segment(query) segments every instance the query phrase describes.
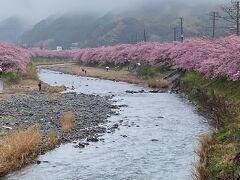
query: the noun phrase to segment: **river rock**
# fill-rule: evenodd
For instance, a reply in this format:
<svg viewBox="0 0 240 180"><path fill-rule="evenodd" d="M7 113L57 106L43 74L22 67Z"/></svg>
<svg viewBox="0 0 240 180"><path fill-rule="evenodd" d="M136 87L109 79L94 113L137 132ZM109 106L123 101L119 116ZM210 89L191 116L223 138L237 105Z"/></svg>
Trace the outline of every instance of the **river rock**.
<svg viewBox="0 0 240 180"><path fill-rule="evenodd" d="M87 140L87 142L98 142L100 140L96 137L88 137Z"/></svg>
<svg viewBox="0 0 240 180"><path fill-rule="evenodd" d="M86 146L91 145L89 143L85 142L81 143Z"/></svg>
<svg viewBox="0 0 240 180"><path fill-rule="evenodd" d="M124 138L127 138L129 136L125 135L120 135Z"/></svg>
<svg viewBox="0 0 240 180"><path fill-rule="evenodd" d="M130 94L139 93L136 91L132 91L128 90L124 92L126 92L126 93Z"/></svg>
<svg viewBox="0 0 240 180"><path fill-rule="evenodd" d="M119 126L117 123L113 125L112 128L117 129Z"/></svg>
<svg viewBox="0 0 240 180"><path fill-rule="evenodd" d="M72 146L75 148L85 148L85 145L80 142L81 143L77 143L79 144Z"/></svg>
<svg viewBox="0 0 240 180"><path fill-rule="evenodd" d="M167 93L168 91L168 89L164 90L166 89L161 89L163 90L152 90L148 92L153 93Z"/></svg>

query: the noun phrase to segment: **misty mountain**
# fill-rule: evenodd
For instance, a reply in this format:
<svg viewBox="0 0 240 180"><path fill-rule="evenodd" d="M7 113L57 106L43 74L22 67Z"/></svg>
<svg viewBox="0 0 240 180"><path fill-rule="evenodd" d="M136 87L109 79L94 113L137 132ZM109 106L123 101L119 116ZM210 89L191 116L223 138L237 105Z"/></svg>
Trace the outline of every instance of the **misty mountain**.
<svg viewBox="0 0 240 180"><path fill-rule="evenodd" d="M134 43L138 42L143 41L144 28L145 29L148 40L155 41L168 41L172 40L173 36L173 31L167 26L160 23L154 23L148 24L143 21L136 18L130 17L126 17L119 19L113 16L107 15L97 19L92 17L87 16L83 17L73 16L66 16L58 18L54 20L48 19L40 22L34 26L34 28L24 33L21 39L22 44L26 44L32 46L37 46L42 43L43 43L46 48L54 48L57 46L62 46L65 48L71 47L73 43L78 45L78 47L94 47L106 45L113 45L121 43ZM185 29L185 32L188 36L198 34L194 32L196 30L189 30Z"/></svg>
<svg viewBox="0 0 240 180"><path fill-rule="evenodd" d="M10 17L0 22L0 41L5 42L15 42L15 44L18 40L26 30L30 29L30 25L29 25L23 20L19 18L15 17Z"/></svg>
<svg viewBox="0 0 240 180"><path fill-rule="evenodd" d="M97 19L91 16L66 15L59 18L49 18L45 20L43 20L37 24L30 30L26 32L22 35L21 40L23 44L31 45L31 46L35 45L35 46L42 42L48 47L56 47L56 45L60 45L64 47L70 47L68 46L72 44L70 43L79 42L83 42L85 41L87 36L88 36L89 31L92 27L93 22Z"/></svg>
<svg viewBox="0 0 240 180"><path fill-rule="evenodd" d="M40 22L34 26L34 28L24 33L21 39L22 43L28 45L35 46L43 42L45 46L49 48L54 48L58 45L68 48L71 47L72 43L77 43L79 47L94 47L104 45L112 45L120 43L130 43L136 40L136 36L143 32L145 26L143 22L138 20L134 18L128 17L120 19L115 18L114 14L108 13L102 17L96 18L92 16L86 16L68 15L55 19L47 19Z"/></svg>
<svg viewBox="0 0 240 180"><path fill-rule="evenodd" d="M23 44L31 46L37 46L41 44L48 48L56 49L56 46L63 46L64 48L77 47L93 47L119 44L120 43L134 43L142 41L144 39L143 35L145 29L148 42L149 41L173 41L173 28L177 27L177 37L180 38L180 32L179 17L184 17L184 33L185 37L200 36L208 36L211 32L211 21L209 15L208 17L209 12L217 8L217 4L188 4L181 2L176 3L170 0L167 4L160 1L157 3L149 3L135 9L112 13L107 13L101 17L92 13L83 15L73 14L66 14L59 17L50 17L37 23L33 28L27 31L21 36L20 41ZM215 33L219 35L223 32L220 30Z"/></svg>

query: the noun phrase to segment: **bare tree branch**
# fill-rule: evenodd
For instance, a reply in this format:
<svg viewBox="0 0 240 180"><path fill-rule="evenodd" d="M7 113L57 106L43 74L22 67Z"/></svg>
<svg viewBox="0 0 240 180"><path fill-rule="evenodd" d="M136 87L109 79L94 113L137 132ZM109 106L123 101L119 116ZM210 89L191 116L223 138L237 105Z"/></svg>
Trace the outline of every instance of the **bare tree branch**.
<svg viewBox="0 0 240 180"><path fill-rule="evenodd" d="M224 13L226 14L224 15L219 16L219 18L223 19L223 20L228 22L232 24L234 24L235 27L237 27L236 30L237 35L239 35L239 28L240 14L239 1L231 1L231 3L229 5L223 6L221 8Z"/></svg>

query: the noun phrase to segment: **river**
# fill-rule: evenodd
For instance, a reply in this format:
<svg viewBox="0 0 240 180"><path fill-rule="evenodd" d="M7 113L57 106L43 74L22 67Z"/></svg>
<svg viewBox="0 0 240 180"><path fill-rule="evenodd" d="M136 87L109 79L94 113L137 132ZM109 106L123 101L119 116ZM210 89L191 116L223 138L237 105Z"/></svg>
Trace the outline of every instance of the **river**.
<svg viewBox="0 0 240 180"><path fill-rule="evenodd" d="M190 180L193 164L197 160L194 151L197 147L197 140L200 134L208 131L209 127L205 118L197 114L195 107L187 100L175 94L165 93L146 93L132 94L126 93L126 90L135 91L144 90L148 92L148 88L141 85L133 85L121 82L116 82L92 78L74 76L42 69L38 72L41 80L51 85L65 85L69 91L74 91L80 93L93 94L102 96L109 95L114 95L113 101L118 104L125 104L129 107L122 107L119 116L114 116L109 118L109 123L117 123L121 122L122 125L113 133L106 134L102 136L104 140L91 144L83 149L74 148L72 143L62 145L58 148L39 157L40 161L48 161L48 163L34 164L7 176L6 179L11 180L79 180L163 180Z"/></svg>

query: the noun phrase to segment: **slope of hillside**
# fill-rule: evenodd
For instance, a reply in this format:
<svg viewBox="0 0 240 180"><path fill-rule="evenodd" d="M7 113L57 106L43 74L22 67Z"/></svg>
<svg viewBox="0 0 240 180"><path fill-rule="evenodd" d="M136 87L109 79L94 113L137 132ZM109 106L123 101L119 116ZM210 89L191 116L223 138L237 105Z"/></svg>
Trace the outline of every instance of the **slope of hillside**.
<svg viewBox="0 0 240 180"><path fill-rule="evenodd" d="M29 29L30 29L30 25L29 25L25 22L19 18L15 17L10 17L0 22L0 41L9 42L17 42L19 38L23 33L25 31Z"/></svg>

